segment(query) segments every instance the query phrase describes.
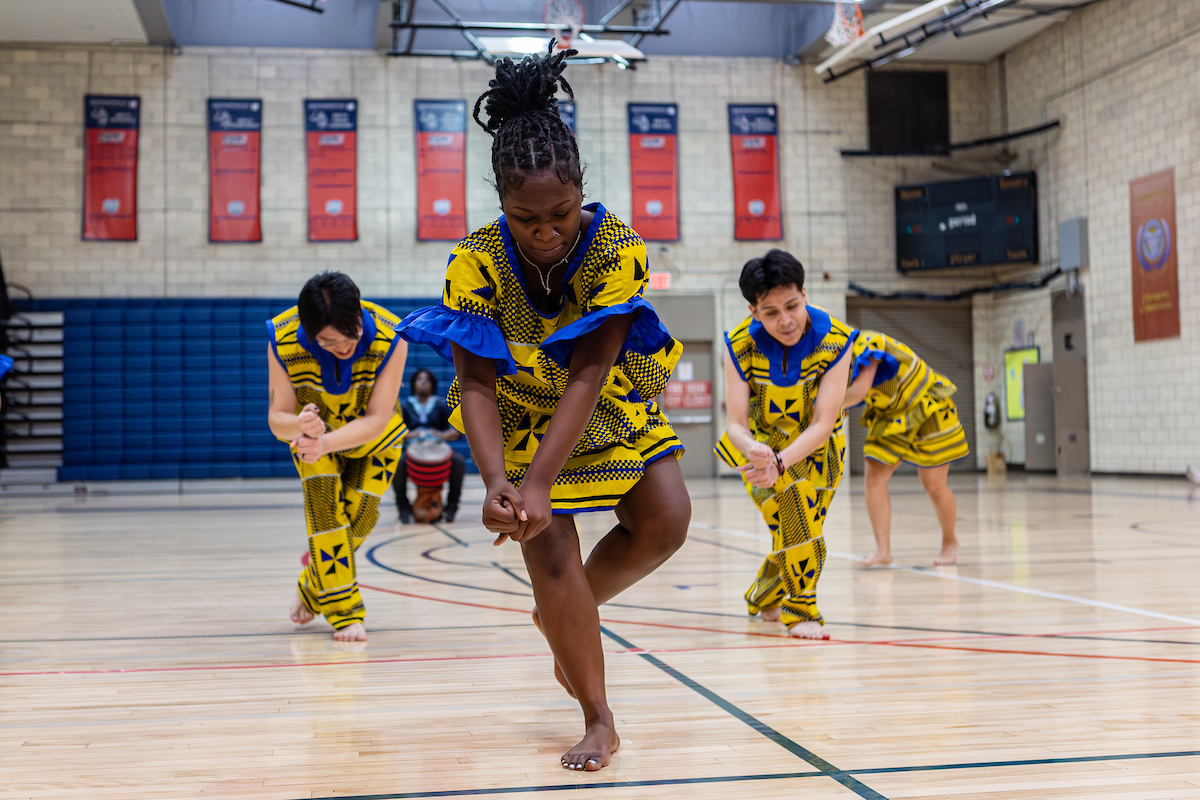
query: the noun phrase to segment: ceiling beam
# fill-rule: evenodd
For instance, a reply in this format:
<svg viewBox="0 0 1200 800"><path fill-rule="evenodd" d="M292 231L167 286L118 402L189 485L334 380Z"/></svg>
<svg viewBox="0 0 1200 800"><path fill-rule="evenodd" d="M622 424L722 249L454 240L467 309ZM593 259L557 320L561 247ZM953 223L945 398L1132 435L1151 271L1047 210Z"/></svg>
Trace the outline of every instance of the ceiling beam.
<svg viewBox="0 0 1200 800"><path fill-rule="evenodd" d="M173 47L175 43L170 28L161 0L132 0L134 6L150 45Z"/></svg>

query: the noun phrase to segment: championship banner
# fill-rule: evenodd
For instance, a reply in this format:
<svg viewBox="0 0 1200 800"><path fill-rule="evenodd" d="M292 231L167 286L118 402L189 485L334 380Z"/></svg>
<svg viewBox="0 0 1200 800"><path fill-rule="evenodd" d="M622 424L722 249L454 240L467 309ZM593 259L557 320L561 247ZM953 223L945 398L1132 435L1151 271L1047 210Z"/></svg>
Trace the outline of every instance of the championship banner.
<svg viewBox="0 0 1200 800"><path fill-rule="evenodd" d="M127 97L87 95L85 101L84 194L82 240L136 241L138 142L140 97Z"/></svg>
<svg viewBox="0 0 1200 800"><path fill-rule="evenodd" d="M465 133L466 101L445 101L415 100L414 105L416 121L417 179L417 239L423 241L458 241L466 237Z"/></svg>
<svg viewBox="0 0 1200 800"><path fill-rule="evenodd" d="M576 106L574 102L568 101L558 101L558 110L561 118L567 125L573 133L577 133L576 122Z"/></svg>
<svg viewBox="0 0 1200 800"><path fill-rule="evenodd" d="M208 99L210 189L210 215L209 242L258 242L262 241L260 217L260 146L262 107L261 100Z"/></svg>
<svg viewBox="0 0 1200 800"><path fill-rule="evenodd" d="M310 242L357 241L356 201L356 100L305 100L307 165L308 169L308 238Z"/></svg>
<svg viewBox="0 0 1200 800"><path fill-rule="evenodd" d="M1132 264L1132 299L1135 342L1180 337L1180 323L1175 205L1174 168L1130 181Z"/></svg>
<svg viewBox="0 0 1200 800"><path fill-rule="evenodd" d="M735 213L735 240L778 240L783 238L777 146L778 120L776 105L730 105L728 107L731 138Z"/></svg>
<svg viewBox="0 0 1200 800"><path fill-rule="evenodd" d="M632 198L632 227L645 241L678 241L680 237L679 214L678 209L677 104L631 104L627 105L630 143L630 167Z"/></svg>

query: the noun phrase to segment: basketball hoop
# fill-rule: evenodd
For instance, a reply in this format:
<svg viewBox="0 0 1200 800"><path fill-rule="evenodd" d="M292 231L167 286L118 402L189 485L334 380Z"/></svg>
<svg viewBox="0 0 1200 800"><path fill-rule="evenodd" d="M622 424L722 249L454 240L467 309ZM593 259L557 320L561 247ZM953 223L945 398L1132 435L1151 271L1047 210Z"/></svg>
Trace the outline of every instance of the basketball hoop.
<svg viewBox="0 0 1200 800"><path fill-rule="evenodd" d="M585 13L582 4L577 0L547 0L542 12L542 20L551 36L557 39L557 49L562 50L569 48L574 38L579 35L585 20Z"/></svg>
<svg viewBox="0 0 1200 800"><path fill-rule="evenodd" d="M841 47L853 43L863 35L863 19L861 10L857 3L844 0L837 0L833 23L824 36L827 42L836 47Z"/></svg>

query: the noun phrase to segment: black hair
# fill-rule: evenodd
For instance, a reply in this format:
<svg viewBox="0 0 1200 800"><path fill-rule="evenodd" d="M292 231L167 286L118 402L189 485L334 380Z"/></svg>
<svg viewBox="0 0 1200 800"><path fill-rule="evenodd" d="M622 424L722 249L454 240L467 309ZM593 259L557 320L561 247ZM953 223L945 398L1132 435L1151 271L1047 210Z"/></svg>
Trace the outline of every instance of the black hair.
<svg viewBox="0 0 1200 800"><path fill-rule="evenodd" d="M804 267L791 253L778 249L772 249L764 257L751 259L744 265L739 281L739 289L750 304L756 305L761 297L777 287L793 285L799 290L803 290L805 277Z"/></svg>
<svg viewBox="0 0 1200 800"><path fill-rule="evenodd" d="M507 57L495 63L495 78L489 81L489 89L478 97L472 117L493 138L491 155L496 189L502 201L506 188L520 186L526 176L553 170L564 184L573 183L583 190L583 170L575 135L560 116L555 95L560 86L573 101L574 97L571 87L562 74L566 66L565 59L577 53L574 49L557 50L553 38L545 55L527 55L517 64ZM488 117L486 123L479 117L482 106Z"/></svg>
<svg viewBox="0 0 1200 800"><path fill-rule="evenodd" d="M436 376L428 369L422 368L414 372L410 378L410 394L415 394L415 388L418 377L423 374L427 376L431 385L431 393L436 395L438 390L438 382Z"/></svg>
<svg viewBox="0 0 1200 800"><path fill-rule="evenodd" d="M334 271L325 271L310 278L300 292L297 304L298 314L302 328L310 341L315 341L316 336L327 327L331 326L349 338L356 338L362 321L362 310L359 289L347 275Z"/></svg>

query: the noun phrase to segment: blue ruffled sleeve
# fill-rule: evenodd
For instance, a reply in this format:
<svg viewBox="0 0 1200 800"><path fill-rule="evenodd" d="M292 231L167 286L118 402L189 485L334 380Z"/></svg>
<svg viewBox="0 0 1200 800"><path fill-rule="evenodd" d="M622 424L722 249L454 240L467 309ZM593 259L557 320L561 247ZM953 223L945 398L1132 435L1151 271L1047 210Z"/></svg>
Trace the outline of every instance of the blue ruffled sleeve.
<svg viewBox="0 0 1200 800"><path fill-rule="evenodd" d="M865 349L855 356L851 366L851 382L857 378L861 371L873 362L878 362L877 370L872 382L872 387L877 386L894 378L899 371L900 365L897 359L882 349L873 347L868 340Z"/></svg>
<svg viewBox="0 0 1200 800"><path fill-rule="evenodd" d="M593 331L611 317L628 314L636 315L633 327L624 344L623 352L630 351L650 356L663 349L672 338L649 302L639 295L625 302L605 308L598 309L554 333L543 341L540 349L559 365L565 368L569 367L576 340Z"/></svg>
<svg viewBox="0 0 1200 800"><path fill-rule="evenodd" d="M11 358L4 355L0 355L0 379L11 369L13 362Z"/></svg>
<svg viewBox="0 0 1200 800"><path fill-rule="evenodd" d="M470 353L495 361L497 376L516 374L517 367L498 325L490 318L455 310L439 304L418 309L407 316L395 329L408 342L429 344L443 359L453 363L452 344L457 344Z"/></svg>

